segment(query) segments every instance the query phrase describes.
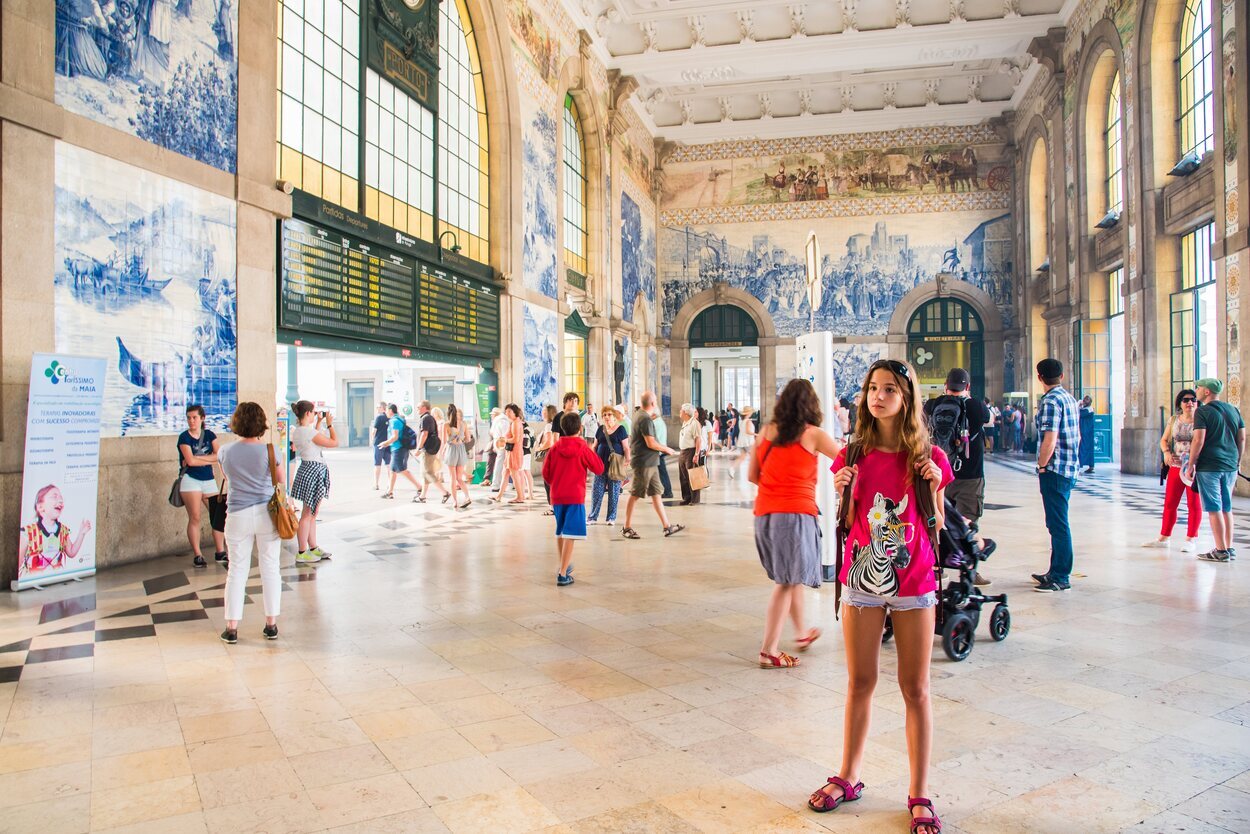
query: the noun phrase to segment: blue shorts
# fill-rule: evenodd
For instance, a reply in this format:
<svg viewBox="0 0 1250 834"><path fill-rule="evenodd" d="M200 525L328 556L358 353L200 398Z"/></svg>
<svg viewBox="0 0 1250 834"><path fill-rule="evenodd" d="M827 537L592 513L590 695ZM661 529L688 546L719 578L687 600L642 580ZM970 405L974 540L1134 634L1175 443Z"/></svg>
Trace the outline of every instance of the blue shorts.
<svg viewBox="0 0 1250 834"><path fill-rule="evenodd" d="M377 466L389 465L391 458L391 450L389 446L379 447L375 444L373 452L374 465Z"/></svg>
<svg viewBox="0 0 1250 834"><path fill-rule="evenodd" d="M407 469L409 450L401 448L399 449L392 449L390 457L390 470L397 473L405 472Z"/></svg>
<svg viewBox="0 0 1250 834"><path fill-rule="evenodd" d="M1236 471L1212 472L1199 471L1195 473L1195 484L1200 496L1203 510L1208 513L1217 512L1231 513L1232 507L1232 490L1236 481Z"/></svg>
<svg viewBox="0 0 1250 834"><path fill-rule="evenodd" d="M557 537L572 539L587 539L587 529L586 512L584 504L558 504L553 506Z"/></svg>

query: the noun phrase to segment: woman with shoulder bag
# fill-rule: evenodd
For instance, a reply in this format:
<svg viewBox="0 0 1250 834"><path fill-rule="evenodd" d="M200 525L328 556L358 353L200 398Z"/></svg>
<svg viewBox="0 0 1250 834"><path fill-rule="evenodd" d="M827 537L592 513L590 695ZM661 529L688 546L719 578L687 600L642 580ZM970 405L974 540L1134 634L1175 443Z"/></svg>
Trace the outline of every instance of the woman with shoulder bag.
<svg viewBox="0 0 1250 834"><path fill-rule="evenodd" d="M200 552L200 522L202 511L210 506L210 499L220 492L213 469L218 460L220 441L212 431L205 426L206 416L205 410L201 405L193 404L186 407L187 429L180 434L177 440L180 466L180 475L177 490L188 517L186 532L193 554L193 567L203 568L208 565ZM216 562L224 567L228 566L228 555L224 537L219 531L213 530Z"/></svg>
<svg viewBox="0 0 1250 834"><path fill-rule="evenodd" d="M1174 404L1175 411L1168 423L1159 443L1167 469L1162 525L1158 538L1144 543L1142 547L1157 548L1169 547L1172 533L1178 518L1178 508L1183 494L1187 502L1187 529L1182 551L1187 553L1195 550L1202 517L1200 496L1195 488L1183 481L1182 474L1189 459L1189 452L1194 433L1194 418L1198 405L1196 392L1192 389L1183 389L1177 394Z"/></svg>
<svg viewBox="0 0 1250 834"><path fill-rule="evenodd" d="M604 406L601 412L602 424L596 433L595 442L595 451L604 463L604 472L595 476L592 489L592 507L588 520L589 524L599 524L598 518L605 493L608 497L607 519L604 524L611 526L615 524L622 483L629 468L629 454L628 431L620 422L622 413L610 406Z"/></svg>
<svg viewBox="0 0 1250 834"><path fill-rule="evenodd" d="M317 543L316 518L320 508L330 492L330 477L322 452L323 448L337 448L338 442L331 415L327 412L316 413L314 403L302 399L293 405L292 409L298 424L292 431L292 446L301 460L292 482L290 497L301 502L302 506L298 530L298 553L296 559L297 564L311 564L330 557L330 553L321 549ZM322 434L321 425L324 418L327 434Z"/></svg>
<svg viewBox="0 0 1250 834"><path fill-rule="evenodd" d="M681 494L681 506L687 506L699 503L702 490L692 489L689 470L697 466L703 446L704 430L697 417L694 407L688 403L681 406L680 413L682 424L679 435L679 482Z"/></svg>
<svg viewBox="0 0 1250 834"><path fill-rule="evenodd" d="M238 639L237 631L243 612L253 547L257 550L266 623L262 633L266 639L278 639L277 619L281 606L280 537L269 511L269 503L282 479L282 472L273 459L272 446L264 442L268 427L265 411L255 402L243 402L238 405L231 419L231 430L240 439L220 451L220 464L230 484L225 532L231 555L225 594L225 629L220 636L225 643L234 644Z"/></svg>
<svg viewBox="0 0 1250 834"><path fill-rule="evenodd" d="M502 436L503 444L504 473L499 482L498 492L491 500L502 503L509 481L513 483L517 496L511 503L523 503L524 485L521 473L524 463L524 436L520 407L512 402L504 407L504 414L509 423Z"/></svg>

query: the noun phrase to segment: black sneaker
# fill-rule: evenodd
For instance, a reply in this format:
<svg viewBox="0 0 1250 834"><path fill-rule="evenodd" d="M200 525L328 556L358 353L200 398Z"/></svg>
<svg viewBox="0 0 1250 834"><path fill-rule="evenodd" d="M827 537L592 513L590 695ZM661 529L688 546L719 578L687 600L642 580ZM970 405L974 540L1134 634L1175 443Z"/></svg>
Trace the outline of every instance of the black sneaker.
<svg viewBox="0 0 1250 834"><path fill-rule="evenodd" d="M1221 563L1227 563L1233 558L1230 554L1228 550L1216 550L1214 549L1208 552L1200 553L1196 556L1200 560Z"/></svg>
<svg viewBox="0 0 1250 834"><path fill-rule="evenodd" d="M1048 574L1031 574L1032 579L1039 584L1044 584L1049 582L1049 578Z"/></svg>
<svg viewBox="0 0 1250 834"><path fill-rule="evenodd" d="M1070 589L1070 583L1061 583L1047 578L1046 582L1042 582L1032 590L1042 593L1047 593L1065 591Z"/></svg>
<svg viewBox="0 0 1250 834"><path fill-rule="evenodd" d="M574 581L572 577L566 574L557 574L557 585L562 587L573 584Z"/></svg>
<svg viewBox="0 0 1250 834"><path fill-rule="evenodd" d="M228 559L228 552L215 552L215 559L216 563L224 567L228 567L229 560Z"/></svg>
<svg viewBox="0 0 1250 834"><path fill-rule="evenodd" d="M237 629L231 629L227 628L221 632L220 639L227 644L235 644L238 642Z"/></svg>
<svg viewBox="0 0 1250 834"><path fill-rule="evenodd" d="M204 559L202 555L196 555L193 559L193 566L197 568L207 568L207 563L205 559Z"/></svg>
<svg viewBox="0 0 1250 834"><path fill-rule="evenodd" d="M266 624L263 629L262 634L265 639L272 640L276 640L278 637L278 628L276 624Z"/></svg>

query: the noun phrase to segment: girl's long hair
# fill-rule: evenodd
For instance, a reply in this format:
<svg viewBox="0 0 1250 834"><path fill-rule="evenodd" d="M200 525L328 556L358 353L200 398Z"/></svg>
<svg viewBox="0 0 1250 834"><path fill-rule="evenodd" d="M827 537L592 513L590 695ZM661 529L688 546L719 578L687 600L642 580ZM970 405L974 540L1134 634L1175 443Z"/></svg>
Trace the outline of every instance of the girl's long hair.
<svg viewBox="0 0 1250 834"><path fill-rule="evenodd" d="M896 419L900 420L899 433L900 451L907 451L908 461L905 483L910 486L914 479L915 465L932 457L932 447L918 388L914 383L916 371L909 363L895 360L879 360L871 365L863 381L860 401L857 412L855 438L864 452L876 448L883 448L879 422L868 409L869 383L875 370L885 370L893 376L895 383L903 393L902 408ZM908 374L904 376L895 369L894 365L906 368Z"/></svg>
<svg viewBox="0 0 1250 834"><path fill-rule="evenodd" d="M812 384L807 380L795 378L789 381L775 403L772 422L777 432L774 444L780 446L788 445L800 439L809 425L819 426L824 422L819 399Z"/></svg>
<svg viewBox="0 0 1250 834"><path fill-rule="evenodd" d="M449 404L447 412L447 424L449 428L460 428L460 413L458 408L453 404Z"/></svg>

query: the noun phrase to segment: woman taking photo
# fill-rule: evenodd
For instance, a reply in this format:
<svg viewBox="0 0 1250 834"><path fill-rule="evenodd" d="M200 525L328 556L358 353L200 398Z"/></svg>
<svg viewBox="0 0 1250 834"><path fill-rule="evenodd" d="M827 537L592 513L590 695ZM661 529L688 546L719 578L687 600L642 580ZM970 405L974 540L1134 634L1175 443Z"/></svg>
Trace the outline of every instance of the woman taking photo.
<svg viewBox="0 0 1250 834"><path fill-rule="evenodd" d="M845 590L842 600L843 626L849 680L844 718L843 753L840 771L808 799L809 808L822 813L859 798L865 786L859 780L868 736L885 616L891 616L897 655L897 677L905 708L910 780L908 802L912 834L939 834L942 826L927 794L931 747L930 659L934 633L936 593L934 537L943 524L944 489L954 478L944 453L931 445L911 365L895 360L880 360L871 365L862 387L854 437L834 462L835 487L850 498L843 510L847 532L839 581ZM927 520L921 511L921 503L933 508L933 517Z"/></svg>
<svg viewBox="0 0 1250 834"><path fill-rule="evenodd" d="M1182 481L1182 474L1189 460L1189 453L1194 431L1194 417L1198 404L1196 392L1192 389L1183 389L1177 395L1174 402L1174 413L1167 425L1160 441L1160 446L1167 469L1162 525L1160 536L1145 543L1144 547L1161 548L1170 546L1172 533L1178 518L1178 508L1183 494L1187 505L1187 524L1186 539L1181 549L1186 553L1194 551L1202 518L1200 497L1196 489Z"/></svg>
<svg viewBox="0 0 1250 834"><path fill-rule="evenodd" d="M623 471L628 471L630 466L629 435L628 431L621 423L622 413L611 406L605 406L601 412L602 423L595 436L595 450L604 464L604 472L596 475L592 487L592 507L588 520L589 524L599 524L598 518L605 493L608 497L607 517L603 523L609 526L615 525L622 482L609 477L608 472L611 454L622 455Z"/></svg>
<svg viewBox="0 0 1250 834"><path fill-rule="evenodd" d="M186 534L193 553L193 566L202 569L208 565L201 553L200 538L200 519L211 497L219 494L219 489L213 469L218 460L220 442L214 433L205 427L205 409L200 405L189 405L186 410L187 429L178 436L177 445L182 473L179 488L188 519ZM214 529L215 561L224 566L228 563L224 535Z"/></svg>
<svg viewBox="0 0 1250 834"><path fill-rule="evenodd" d="M445 463L449 470L451 496L457 508L462 509L469 507L472 503L466 479L466 470L469 460L466 444L471 435L469 428L464 424L462 414L455 404L449 404L447 412L445 456ZM464 502L460 504L456 498L458 491L463 492Z"/></svg>
<svg viewBox="0 0 1250 834"><path fill-rule="evenodd" d="M504 414L508 421L507 432L503 435L504 445L503 453L504 459L504 473L499 485L499 490L493 501L502 502L510 480L516 489L517 496L511 503L523 503L524 483L521 476L521 471L524 461L524 435L520 409L516 404L510 403L504 407Z"/></svg>
<svg viewBox="0 0 1250 834"><path fill-rule="evenodd" d="M282 483L282 470L271 456L271 449L265 439L268 428L265 411L255 402L243 402L238 405L231 419L231 430L239 439L220 453L221 467L229 483L225 535L232 552L225 592L225 629L220 636L225 643L234 644L238 641L237 629L243 613L253 548L257 550L266 623L261 635L273 641L278 635L277 620L281 605L280 540L266 506L274 492L274 481Z"/></svg>
<svg viewBox="0 0 1250 834"><path fill-rule="evenodd" d="M316 519L318 511L330 492L330 479L321 449L338 447L338 442L331 415L327 412L316 412L314 403L302 399L291 407L298 423L291 433L292 446L301 461L291 485L290 497L303 503L297 534L299 551L295 562L302 564L311 564L330 557L330 553L321 549L317 544ZM320 428L324 419L327 433L323 434Z"/></svg>
<svg viewBox="0 0 1250 834"><path fill-rule="evenodd" d="M805 651L822 634L817 627L806 628L803 613L803 586L818 588L821 584L821 536L817 521L816 484L819 453L833 461L843 447L819 426L823 421L820 403L812 384L806 380L792 379L775 402L773 421L763 428L755 454L751 458L748 479L758 486L754 509L756 547L764 570L775 584L768 608L759 662L762 668L785 668L799 665L800 660L779 650L782 627L787 616L793 621L798 651Z"/></svg>

